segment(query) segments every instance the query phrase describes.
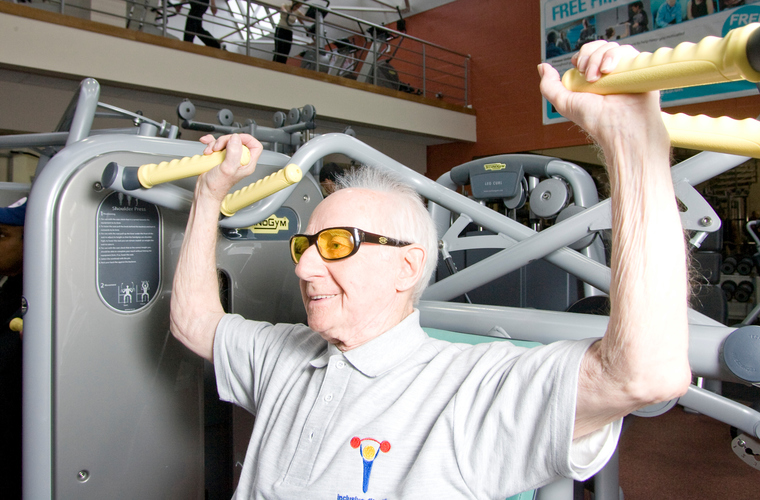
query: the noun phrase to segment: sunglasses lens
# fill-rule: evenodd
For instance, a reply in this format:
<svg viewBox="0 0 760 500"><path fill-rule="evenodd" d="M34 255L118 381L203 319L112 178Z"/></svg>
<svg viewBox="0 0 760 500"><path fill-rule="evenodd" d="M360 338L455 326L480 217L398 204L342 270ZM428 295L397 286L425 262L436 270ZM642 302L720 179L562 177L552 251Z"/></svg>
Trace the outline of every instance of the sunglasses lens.
<svg viewBox="0 0 760 500"><path fill-rule="evenodd" d="M296 236L291 239L291 251L292 257L295 263L299 263L298 262L303 254L307 249L309 245L308 237L303 236Z"/></svg>
<svg viewBox="0 0 760 500"><path fill-rule="evenodd" d="M320 253L325 259L332 260L340 259L349 256L354 248L354 239L352 233L344 229L328 229L320 233L318 239L317 243L319 247Z"/></svg>

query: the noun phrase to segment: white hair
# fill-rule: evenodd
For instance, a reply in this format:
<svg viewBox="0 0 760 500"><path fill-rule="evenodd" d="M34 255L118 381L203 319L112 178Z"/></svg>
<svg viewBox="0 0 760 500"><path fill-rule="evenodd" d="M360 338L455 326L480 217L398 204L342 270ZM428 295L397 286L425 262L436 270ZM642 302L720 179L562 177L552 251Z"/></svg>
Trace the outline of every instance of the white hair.
<svg viewBox="0 0 760 500"><path fill-rule="evenodd" d="M396 199L387 208L387 212L379 223L383 230L385 236L420 245L425 249L426 257L423 274L413 289L412 297L414 304L418 302L429 282L438 262L438 243L437 230L434 222L427 210L420 195L410 186L404 182L402 177L395 172L375 167L364 166L344 172L336 180L336 190L351 188L356 189L364 189L388 194Z"/></svg>

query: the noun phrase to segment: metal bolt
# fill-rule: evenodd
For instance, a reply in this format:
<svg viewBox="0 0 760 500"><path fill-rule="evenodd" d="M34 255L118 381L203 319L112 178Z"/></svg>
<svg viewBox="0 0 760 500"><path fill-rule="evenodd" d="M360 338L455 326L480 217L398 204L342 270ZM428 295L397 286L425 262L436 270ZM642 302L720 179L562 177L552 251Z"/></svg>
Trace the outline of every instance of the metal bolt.
<svg viewBox="0 0 760 500"><path fill-rule="evenodd" d="M707 216L699 220L699 225L703 227L707 227L711 225L712 225L712 221L711 217Z"/></svg>
<svg viewBox="0 0 760 500"><path fill-rule="evenodd" d="M546 201L548 201L550 198L551 200L551 192L547 191L546 191L542 193L541 198Z"/></svg>
<svg viewBox="0 0 760 500"><path fill-rule="evenodd" d="M82 470L77 473L77 479L81 482L86 482L89 478L89 471L85 470Z"/></svg>
<svg viewBox="0 0 760 500"><path fill-rule="evenodd" d="M304 195L303 197L303 201L307 203L311 200L310 199L309 195Z"/></svg>
<svg viewBox="0 0 760 500"><path fill-rule="evenodd" d="M99 192L103 190L103 185L100 183L102 182L95 182L93 185L93 189L97 192Z"/></svg>
<svg viewBox="0 0 760 500"><path fill-rule="evenodd" d="M740 439L737 442L738 446L743 447L741 448L745 447L746 443L744 440Z"/></svg>

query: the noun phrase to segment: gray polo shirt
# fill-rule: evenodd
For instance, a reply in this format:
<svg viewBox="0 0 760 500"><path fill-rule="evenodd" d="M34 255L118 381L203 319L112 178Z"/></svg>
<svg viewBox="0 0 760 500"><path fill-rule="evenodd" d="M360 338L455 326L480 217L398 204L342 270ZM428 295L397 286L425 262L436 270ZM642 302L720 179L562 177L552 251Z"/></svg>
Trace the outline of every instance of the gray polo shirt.
<svg viewBox="0 0 760 500"><path fill-rule="evenodd" d="M555 343L530 349L503 342L468 345L431 339L420 327L417 310L390 331L359 347L343 353L304 325L271 324L246 320L238 315L226 315L218 326L214 343L214 361L220 398L238 404L257 416L235 498L309 498L338 500L422 498L503 498L553 481L558 475L583 480L597 472L613 453L620 430L619 421L582 440L572 442L578 376L581 358L593 341Z"/></svg>

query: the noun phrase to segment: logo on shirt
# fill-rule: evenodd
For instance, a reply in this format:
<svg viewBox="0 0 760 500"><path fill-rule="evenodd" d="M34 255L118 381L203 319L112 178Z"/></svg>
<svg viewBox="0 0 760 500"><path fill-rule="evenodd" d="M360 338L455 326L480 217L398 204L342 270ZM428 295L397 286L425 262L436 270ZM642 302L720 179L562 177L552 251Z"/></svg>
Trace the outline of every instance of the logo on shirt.
<svg viewBox="0 0 760 500"><path fill-rule="evenodd" d="M387 441L380 442L372 438L365 438L353 437L350 442L351 447L355 449L359 449L363 462L363 492L366 493L368 489L369 478L374 461L380 453L388 453L391 448L391 444Z"/></svg>

